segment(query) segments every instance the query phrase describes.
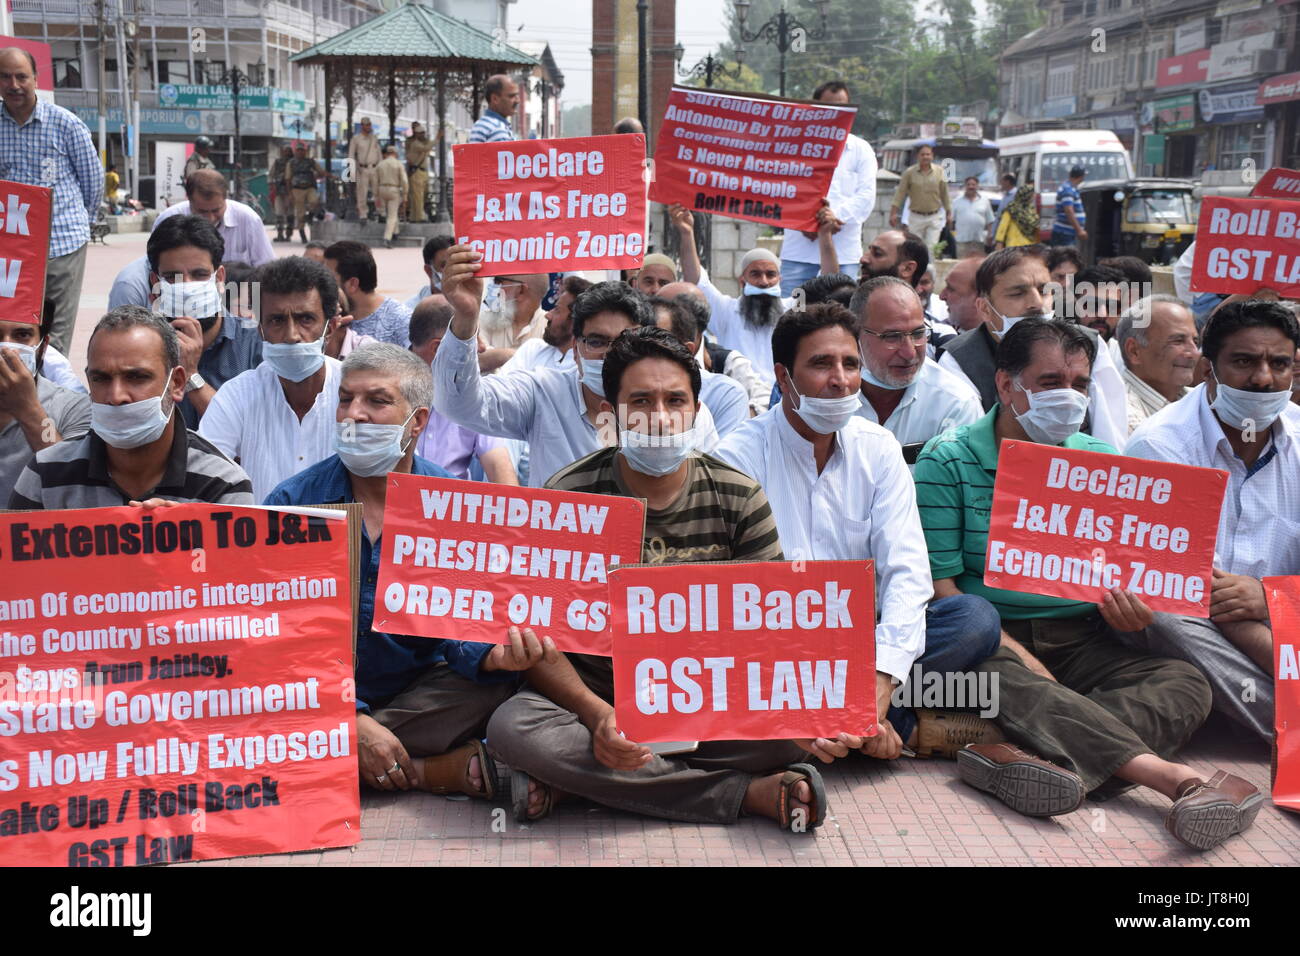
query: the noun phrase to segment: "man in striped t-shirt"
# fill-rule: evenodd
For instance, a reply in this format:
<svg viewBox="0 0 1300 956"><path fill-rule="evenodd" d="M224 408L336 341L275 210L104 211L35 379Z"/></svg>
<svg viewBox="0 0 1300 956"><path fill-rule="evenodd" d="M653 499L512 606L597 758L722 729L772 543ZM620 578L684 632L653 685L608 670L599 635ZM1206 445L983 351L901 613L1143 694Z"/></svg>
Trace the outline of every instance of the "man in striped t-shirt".
<svg viewBox="0 0 1300 956"><path fill-rule="evenodd" d="M1195 769L1171 760L1210 713L1210 686L1199 670L1183 661L1151 656L1125 647L1116 635L1149 627L1154 614L1133 593L1114 588L1099 605L993 588L983 583L991 508L1001 440L1027 441L1113 454L1111 446L1078 432L1088 408L1088 387L1097 346L1078 326L1059 320L1024 318L1001 338L995 360L998 401L984 418L934 437L921 452L913 474L937 597L971 592L987 598L1002 615L1002 647L978 668L993 675L999 688L997 721L1013 743L1030 748L1044 760L1009 744L976 744L957 752L961 778L1027 815L1052 816L1076 810L1087 793L1101 800L1137 784L1147 786L1173 800L1165 825L1180 841L1205 850L1251 825L1263 796L1245 780L1223 773L1207 783Z"/></svg>
<svg viewBox="0 0 1300 956"><path fill-rule="evenodd" d="M484 86L487 107L473 125L469 138L470 143L512 142L515 138L508 119L516 112L520 97L518 85L508 75L498 74L489 77Z"/></svg>
<svg viewBox="0 0 1300 956"><path fill-rule="evenodd" d="M88 349L87 376L91 400L91 430L84 438L59 442L40 451L19 476L8 505L13 510L72 509L126 505L137 501L149 506L159 500L236 505L255 505L248 476L203 438L187 429L175 406L183 398L186 379L176 330L163 318L139 306L122 306L107 313L92 332Z"/></svg>
<svg viewBox="0 0 1300 956"><path fill-rule="evenodd" d="M784 828L801 819L809 830L821 823L826 811L825 789L815 768L799 762L812 741L703 741L694 752L667 758L621 736L615 721L612 661L608 658L571 654L535 665L529 672L529 686L500 707L489 722L488 740L512 768L530 775L527 818L540 819L560 795L573 794L607 806L675 820L703 823L731 823L744 811L777 819ZM547 487L568 491L638 497L648 503L642 560L651 564L733 560L770 561L783 559L776 527L766 496L755 480L713 458L694 453L690 434L699 405L700 372L692 354L666 330L640 326L622 333L610 346L602 370L605 395L619 404L620 446L594 452L553 475ZM629 413L657 431L655 436L623 427ZM612 416L615 408L607 399L601 408ZM522 814L522 794L516 794L517 813Z"/></svg>

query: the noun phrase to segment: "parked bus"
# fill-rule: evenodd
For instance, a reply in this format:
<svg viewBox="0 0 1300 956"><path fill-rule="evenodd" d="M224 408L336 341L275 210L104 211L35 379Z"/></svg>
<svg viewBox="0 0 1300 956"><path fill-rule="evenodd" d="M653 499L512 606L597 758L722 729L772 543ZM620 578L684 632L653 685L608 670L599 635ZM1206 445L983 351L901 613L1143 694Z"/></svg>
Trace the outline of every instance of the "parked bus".
<svg viewBox="0 0 1300 956"><path fill-rule="evenodd" d="M1055 199L1057 188L1067 179L1071 168L1079 166L1087 171L1086 183L1109 181L1123 182L1134 178L1133 167L1127 150L1111 130L1043 130L997 140L999 174L1009 173L1015 177L1018 184L1023 184L1032 176L1040 203L1040 239L1049 240L1055 213Z"/></svg>
<svg viewBox="0 0 1300 956"><path fill-rule="evenodd" d="M938 127L933 124L910 124L907 128L900 127L895 133L912 132L920 134L892 139L884 144L879 155L882 168L901 175L907 167L917 162L917 153L922 146L930 146L934 153L934 162L944 169L950 192L954 197L963 191L965 178L973 175L979 180L981 192L993 199L1000 197L996 158L998 154L996 142L983 138L978 122L971 118L951 117Z"/></svg>

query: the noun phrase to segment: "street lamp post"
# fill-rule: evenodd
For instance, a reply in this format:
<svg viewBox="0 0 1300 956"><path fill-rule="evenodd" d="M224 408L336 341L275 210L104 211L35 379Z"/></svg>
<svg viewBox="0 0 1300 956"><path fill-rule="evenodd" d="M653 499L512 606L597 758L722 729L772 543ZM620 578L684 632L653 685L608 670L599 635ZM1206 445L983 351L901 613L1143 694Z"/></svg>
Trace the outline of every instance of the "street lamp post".
<svg viewBox="0 0 1300 956"><path fill-rule="evenodd" d="M779 55L779 93L784 98L786 91L786 54L792 48L796 33L815 41L826 37L826 21L830 0L814 0L821 21L815 30L809 28L787 11L783 0L781 9L770 19L752 33L747 32L745 26L752 0L732 0L736 13L741 41L745 43L753 43L761 39L776 45Z"/></svg>
<svg viewBox="0 0 1300 956"><path fill-rule="evenodd" d="M679 42L674 49L678 76L685 79L704 79L706 88L713 88L715 74L735 80L740 80L741 68L745 54L743 47L738 47L733 54L737 65L734 71L726 69L722 60L714 57L711 53L689 69L683 70L680 65L685 53L685 47Z"/></svg>
<svg viewBox="0 0 1300 956"><path fill-rule="evenodd" d="M648 0L637 0L638 44L638 118L643 129L648 135L650 128L649 116L648 37L647 21L648 11Z"/></svg>
<svg viewBox="0 0 1300 956"><path fill-rule="evenodd" d="M240 113L240 94L247 86L261 86L264 74L264 63L260 60L255 64L251 64L247 73L234 66L224 70L217 69L215 64L208 63L209 78L211 85L224 86L230 90L233 104L234 134L233 196L238 199L242 192L241 160L242 152L241 118Z"/></svg>

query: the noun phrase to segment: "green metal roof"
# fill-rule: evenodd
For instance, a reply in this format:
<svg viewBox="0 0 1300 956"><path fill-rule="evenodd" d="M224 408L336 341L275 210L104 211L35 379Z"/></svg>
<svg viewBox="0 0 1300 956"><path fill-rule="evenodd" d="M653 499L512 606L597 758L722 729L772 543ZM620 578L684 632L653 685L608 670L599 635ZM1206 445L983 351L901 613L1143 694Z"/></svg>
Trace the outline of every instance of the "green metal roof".
<svg viewBox="0 0 1300 956"><path fill-rule="evenodd" d="M409 60L410 67L464 67L473 63L509 66L531 66L539 63L535 58L462 21L454 19L416 2L406 2L387 12L301 51L290 58L292 63L319 64L335 60L391 62L393 58Z"/></svg>

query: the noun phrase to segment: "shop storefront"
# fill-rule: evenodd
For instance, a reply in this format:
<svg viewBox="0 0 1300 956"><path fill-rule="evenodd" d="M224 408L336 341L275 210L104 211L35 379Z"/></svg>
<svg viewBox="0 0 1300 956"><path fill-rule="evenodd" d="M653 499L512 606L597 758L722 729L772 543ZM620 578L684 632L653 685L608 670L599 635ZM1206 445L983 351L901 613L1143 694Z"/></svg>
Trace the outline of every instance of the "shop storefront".
<svg viewBox="0 0 1300 956"><path fill-rule="evenodd" d="M1211 143L1211 160L1214 168L1221 170L1247 168L1264 169L1269 166L1273 151L1273 125L1266 117L1264 109L1256 103L1258 83L1249 83L1216 89L1203 89L1196 96L1201 119L1212 130Z"/></svg>
<svg viewBox="0 0 1300 956"><path fill-rule="evenodd" d="M1300 168L1300 72L1274 76L1261 83L1257 89L1256 101L1272 121L1275 129L1275 145L1270 165L1280 165L1293 169Z"/></svg>
<svg viewBox="0 0 1300 956"><path fill-rule="evenodd" d="M1144 106L1141 121L1144 130L1142 164L1145 174L1193 178L1203 163L1204 142L1197 129L1196 98L1191 92L1155 100Z"/></svg>

